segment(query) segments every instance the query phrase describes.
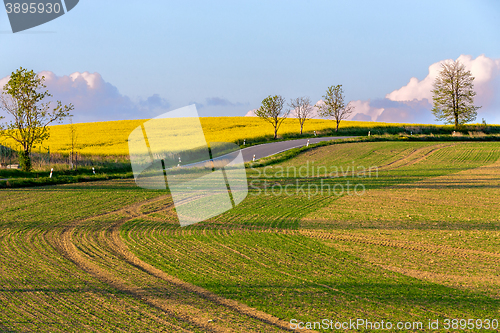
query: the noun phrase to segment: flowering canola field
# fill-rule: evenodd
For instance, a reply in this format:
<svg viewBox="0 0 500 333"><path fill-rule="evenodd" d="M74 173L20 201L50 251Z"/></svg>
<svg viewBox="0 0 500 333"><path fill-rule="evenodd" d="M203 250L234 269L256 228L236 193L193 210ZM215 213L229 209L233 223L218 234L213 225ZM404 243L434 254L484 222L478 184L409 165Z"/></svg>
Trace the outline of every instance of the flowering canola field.
<svg viewBox="0 0 500 333"><path fill-rule="evenodd" d="M130 132L148 120L129 120L73 124L77 134L76 147L76 152L85 155L128 155L128 145L127 140ZM258 138L272 137L273 131L272 125L257 117L201 117L200 120L207 142L234 142L241 145L245 139L248 143ZM49 148L51 153L69 153L71 149L70 125L56 125L50 127L50 138L34 148L32 152L46 152ZM319 132L336 127L334 120L312 119L305 122L304 127L304 133ZM297 134L301 131L298 120L294 118L284 120L277 135L292 134ZM342 121L339 127L369 127L395 125L400 125L395 124L354 121ZM0 144L16 149L20 148L14 141L0 137Z"/></svg>

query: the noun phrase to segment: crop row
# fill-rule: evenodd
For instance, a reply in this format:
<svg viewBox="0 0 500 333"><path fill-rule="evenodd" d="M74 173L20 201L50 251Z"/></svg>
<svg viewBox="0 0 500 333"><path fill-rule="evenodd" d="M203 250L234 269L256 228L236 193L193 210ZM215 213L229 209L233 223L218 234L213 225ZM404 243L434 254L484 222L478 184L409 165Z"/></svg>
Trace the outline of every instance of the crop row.
<svg viewBox="0 0 500 333"><path fill-rule="evenodd" d="M285 319L296 318L305 321L328 317L339 319L366 317L371 319L400 320L410 320L429 317L494 315L500 303L495 299L448 287L415 279L374 266L360 258L324 245L320 242L295 234L275 232L212 230L180 230L159 224L145 228L140 226L147 222L138 220L125 225L122 234L132 250L142 259L175 276L208 289L220 295L237 300Z"/></svg>

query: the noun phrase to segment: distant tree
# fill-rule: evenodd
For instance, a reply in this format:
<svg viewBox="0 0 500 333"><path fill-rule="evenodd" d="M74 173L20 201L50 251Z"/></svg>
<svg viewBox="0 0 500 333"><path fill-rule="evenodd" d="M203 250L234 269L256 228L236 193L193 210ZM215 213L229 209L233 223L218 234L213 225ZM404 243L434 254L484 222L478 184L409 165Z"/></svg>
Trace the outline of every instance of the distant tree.
<svg viewBox="0 0 500 333"><path fill-rule="evenodd" d="M314 108L313 108L308 97L299 97L295 99L292 99L289 105L293 110L299 122L300 126L300 134L303 135L303 126L306 120L312 118Z"/></svg>
<svg viewBox="0 0 500 333"><path fill-rule="evenodd" d="M474 97L476 94L473 89L473 84L474 78L461 62L457 61L447 61L441 65L441 70L435 80L432 92L433 94L433 102L434 106L431 112L435 115L436 120L443 121L450 124L454 123L455 127L475 120L477 116L477 111L480 107L474 106Z"/></svg>
<svg viewBox="0 0 500 333"><path fill-rule="evenodd" d="M56 121L61 121L68 116L70 111L74 108L72 104L63 106L61 102L57 100L57 106L51 110L50 106L51 102L42 102L47 97L51 97L44 84L45 77L39 77L35 72L21 68L12 73L9 81L3 88L2 94L0 96L0 109L4 110L12 119L10 121L0 125L0 134L8 137L19 143L22 147L19 156L19 162L24 171L29 171L31 168L31 151L34 145L40 143L49 138L50 134L48 125Z"/></svg>
<svg viewBox="0 0 500 333"><path fill-rule="evenodd" d="M258 117L272 124L274 129L274 139L276 139L278 130L282 122L286 119L290 112L290 110L283 110L285 100L282 96L278 95L272 96L270 95L262 101L262 106L254 112Z"/></svg>
<svg viewBox="0 0 500 333"><path fill-rule="evenodd" d="M319 115L326 118L333 118L336 122L336 132L338 132L339 125L341 121L345 119L354 111L354 106L349 103L345 105L343 92L342 85L335 85L337 86L332 86L327 89L326 95L322 96L324 97L323 104L317 102L316 106L319 110Z"/></svg>

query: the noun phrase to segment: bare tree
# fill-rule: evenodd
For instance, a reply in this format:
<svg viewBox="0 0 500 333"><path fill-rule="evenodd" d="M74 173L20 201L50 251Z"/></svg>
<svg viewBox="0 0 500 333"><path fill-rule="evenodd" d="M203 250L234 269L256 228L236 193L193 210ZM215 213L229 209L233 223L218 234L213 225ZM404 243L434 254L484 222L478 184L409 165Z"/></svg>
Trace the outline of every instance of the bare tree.
<svg viewBox="0 0 500 333"><path fill-rule="evenodd" d="M282 122L289 116L290 110L283 110L285 100L282 96L278 95L272 96L270 95L262 101L262 106L254 112L258 117L272 124L274 128L274 139L276 139L278 130Z"/></svg>
<svg viewBox="0 0 500 333"><path fill-rule="evenodd" d="M309 97L299 97L295 99L292 99L289 105L293 110L299 122L300 126L300 134L303 135L303 126L306 120L312 118L314 107L311 105Z"/></svg>
<svg viewBox="0 0 500 333"><path fill-rule="evenodd" d="M2 94L0 96L0 109L2 109L12 118L7 124L0 124L0 134L8 137L14 140L20 144L22 148L19 155L20 163L23 170L28 171L31 169L31 151L34 144L41 143L50 136L48 125L56 121L62 121L63 118L68 116L70 111L74 108L72 104L63 106L61 102L57 100L57 106L51 110L50 106L51 102L41 102L47 97L53 96L47 91L39 91L47 87L43 83L45 78L38 75L32 71L21 68L12 73L9 81L3 88Z"/></svg>
<svg viewBox="0 0 500 333"><path fill-rule="evenodd" d="M437 120L441 120L447 123L454 123L456 128L462 124L475 120L477 116L477 111L480 107L474 106L474 97L476 94L473 89L473 84L474 78L461 62L457 61L450 61L446 62L441 65L441 70L434 82L433 97L434 107L432 111Z"/></svg>
<svg viewBox="0 0 500 333"><path fill-rule="evenodd" d="M342 85L336 85L328 88L326 94L322 97L324 98L323 103L317 103L315 107L318 107L320 116L328 118L333 118L336 122L336 132L338 132L339 125L342 120L347 119L350 114L354 111L354 106L352 106L350 102L346 105L345 105L343 92Z"/></svg>

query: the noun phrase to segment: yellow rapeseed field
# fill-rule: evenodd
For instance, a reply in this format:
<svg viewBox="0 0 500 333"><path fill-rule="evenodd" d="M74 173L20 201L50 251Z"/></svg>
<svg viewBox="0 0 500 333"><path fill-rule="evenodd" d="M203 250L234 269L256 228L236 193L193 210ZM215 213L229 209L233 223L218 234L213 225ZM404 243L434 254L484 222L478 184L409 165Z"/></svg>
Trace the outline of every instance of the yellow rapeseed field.
<svg viewBox="0 0 500 333"><path fill-rule="evenodd" d="M90 155L128 155L128 145L127 140L130 132L148 120L123 120L115 121L73 124L77 135L76 150L79 154ZM249 142L255 139L273 135L273 127L262 119L255 117L200 117L201 122L207 142L233 142L241 144L245 139ZM49 147L52 153L68 154L71 148L70 125L56 125L50 127L50 138L34 148L32 152L46 152ZM335 127L335 122L331 120L312 119L305 122L304 133L320 132ZM291 118L285 120L280 127L278 135L294 133L298 134L301 130L297 119ZM353 121L342 121L339 127L367 127L399 125L395 124ZM0 137L0 144L16 149L20 147L12 140L8 140Z"/></svg>

